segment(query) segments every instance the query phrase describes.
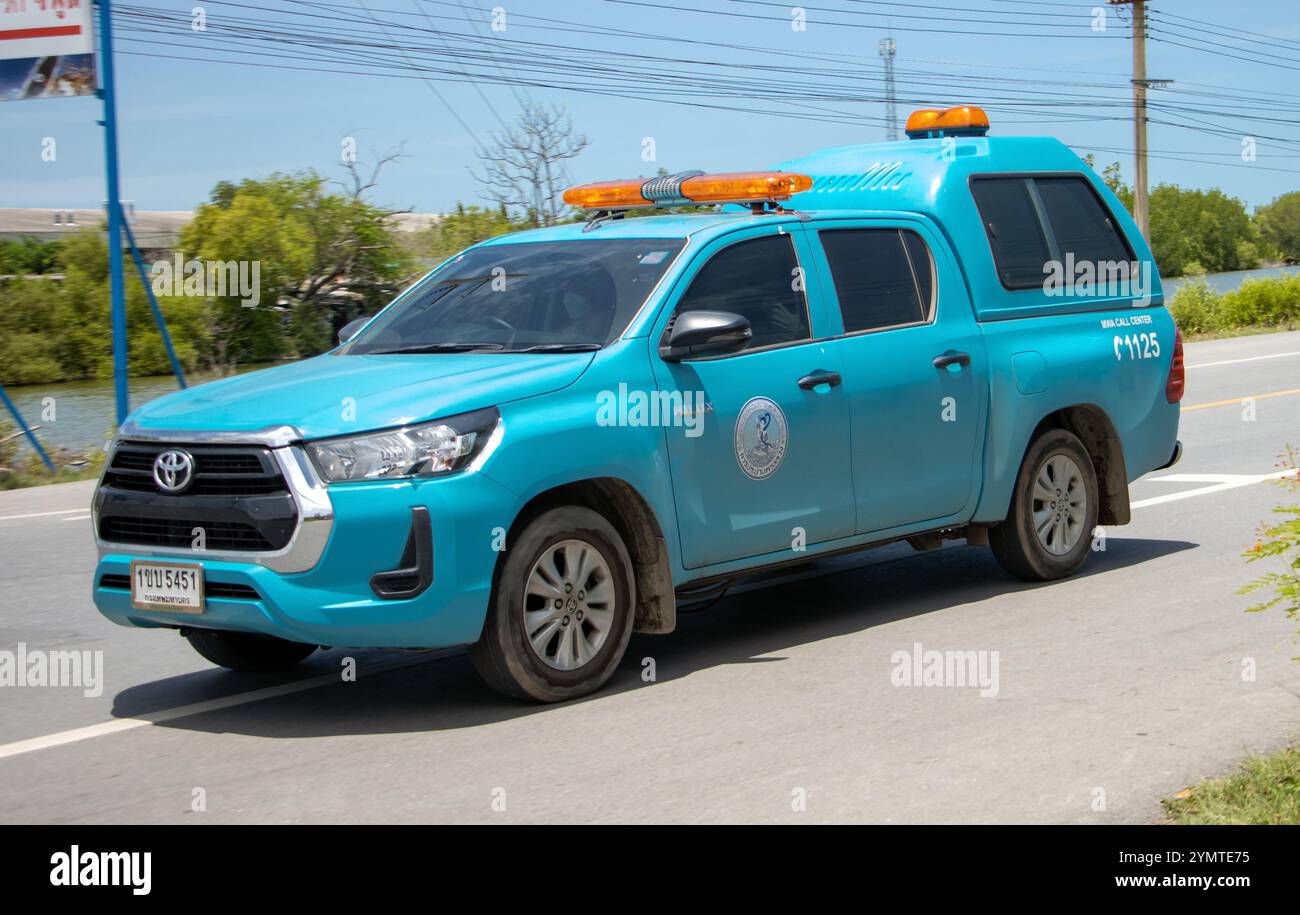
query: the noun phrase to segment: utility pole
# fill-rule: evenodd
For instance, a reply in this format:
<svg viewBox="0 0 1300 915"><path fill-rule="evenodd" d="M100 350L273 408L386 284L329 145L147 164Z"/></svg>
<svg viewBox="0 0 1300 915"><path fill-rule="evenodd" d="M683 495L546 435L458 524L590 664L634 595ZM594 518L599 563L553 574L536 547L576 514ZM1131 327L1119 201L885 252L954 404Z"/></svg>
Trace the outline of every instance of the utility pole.
<svg viewBox="0 0 1300 915"><path fill-rule="evenodd" d="M113 372L117 423L121 425L129 411L128 358L122 243L122 212L120 200L114 63L113 56L111 0L98 0L100 50L99 61L101 82L100 95L103 102L103 119L107 183L108 250L110 273L110 308L112 323Z"/></svg>
<svg viewBox="0 0 1300 915"><path fill-rule="evenodd" d="M899 139L896 92L894 70L894 60L896 53L896 43L892 37L887 37L880 40L878 45L879 53L884 62L884 70L886 105L886 141L895 141Z"/></svg>
<svg viewBox="0 0 1300 915"><path fill-rule="evenodd" d="M1146 33L1145 0L1133 0L1132 42L1133 46L1133 70L1135 169L1135 219L1142 234L1149 239L1147 116L1147 87L1145 46Z"/></svg>
<svg viewBox="0 0 1300 915"><path fill-rule="evenodd" d="M1134 190L1134 218L1142 234L1149 239L1148 169L1147 124L1147 90L1152 82L1147 79L1145 47L1146 35L1146 19L1145 0L1107 0L1111 5L1130 5L1132 9L1133 90L1135 175Z"/></svg>

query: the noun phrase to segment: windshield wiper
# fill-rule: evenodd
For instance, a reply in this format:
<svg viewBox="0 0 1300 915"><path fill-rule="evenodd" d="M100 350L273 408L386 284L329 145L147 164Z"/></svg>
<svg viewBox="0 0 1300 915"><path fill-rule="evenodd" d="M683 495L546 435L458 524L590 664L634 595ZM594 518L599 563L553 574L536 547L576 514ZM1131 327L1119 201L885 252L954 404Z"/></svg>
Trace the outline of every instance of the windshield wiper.
<svg viewBox="0 0 1300 915"><path fill-rule="evenodd" d="M528 353L532 352L557 353L591 352L601 349L601 344L595 343L549 343L545 344L538 344L509 351L513 353Z"/></svg>
<svg viewBox="0 0 1300 915"><path fill-rule="evenodd" d="M422 353L460 353L476 351L499 351L505 348L503 344L482 342L477 343L463 342L442 342L389 349L372 351L368 353L359 353L359 355L405 354Z"/></svg>

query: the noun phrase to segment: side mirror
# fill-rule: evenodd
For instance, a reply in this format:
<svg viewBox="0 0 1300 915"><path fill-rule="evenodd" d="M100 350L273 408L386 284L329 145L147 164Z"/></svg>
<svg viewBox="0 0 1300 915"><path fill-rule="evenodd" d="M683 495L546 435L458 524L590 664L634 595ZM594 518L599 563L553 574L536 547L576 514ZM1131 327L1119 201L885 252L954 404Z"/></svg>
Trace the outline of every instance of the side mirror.
<svg viewBox="0 0 1300 915"><path fill-rule="evenodd" d="M739 351L749 344L752 338L752 328L748 319L740 315L727 312L699 310L680 313L674 320L666 342L660 346L660 356L666 361L678 361L689 356L702 355L717 355Z"/></svg>
<svg viewBox="0 0 1300 915"><path fill-rule="evenodd" d="M365 324L369 322L372 316L364 316L350 322L338 331L338 342L342 344L346 343L356 335Z"/></svg>

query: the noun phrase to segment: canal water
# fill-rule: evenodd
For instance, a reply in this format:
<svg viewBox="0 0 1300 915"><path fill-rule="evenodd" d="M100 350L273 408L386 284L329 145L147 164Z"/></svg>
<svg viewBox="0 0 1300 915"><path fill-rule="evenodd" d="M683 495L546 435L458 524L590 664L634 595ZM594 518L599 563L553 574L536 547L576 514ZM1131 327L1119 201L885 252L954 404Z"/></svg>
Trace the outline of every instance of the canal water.
<svg viewBox="0 0 1300 915"><path fill-rule="evenodd" d="M1220 293L1236 289L1245 279L1300 275L1300 265L1262 268L1252 270L1227 272L1207 275L1205 279L1211 288ZM1189 279L1185 277L1163 278L1162 282L1167 299L1175 290Z"/></svg>
<svg viewBox="0 0 1300 915"><path fill-rule="evenodd" d="M7 387L7 391L29 426L40 426L38 436L45 445L56 448L64 448L75 453L84 453L103 446L115 427L115 398L112 380L87 381ZM173 375L130 379L130 402L132 409L158 397L178 390L179 386ZM189 374L186 381L192 386L218 378L215 374ZM267 367L263 364L236 368L236 374ZM11 420L7 412L0 404L0 420ZM45 419L52 414L53 422Z"/></svg>

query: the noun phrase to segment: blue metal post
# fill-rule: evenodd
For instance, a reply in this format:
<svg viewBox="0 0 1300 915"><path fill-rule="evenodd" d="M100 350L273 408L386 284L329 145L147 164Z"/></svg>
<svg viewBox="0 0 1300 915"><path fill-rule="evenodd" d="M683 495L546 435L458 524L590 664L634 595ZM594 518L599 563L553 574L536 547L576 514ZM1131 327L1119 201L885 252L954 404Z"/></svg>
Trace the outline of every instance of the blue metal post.
<svg viewBox="0 0 1300 915"><path fill-rule="evenodd" d="M134 263L142 283L174 373L181 389L187 388L187 384L182 367L176 354L166 322L154 293L150 279L134 237L129 221L123 212L122 224Z"/></svg>
<svg viewBox="0 0 1300 915"><path fill-rule="evenodd" d="M0 385L0 400L7 409L28 439L34 449L51 472L57 472L53 462L21 415L16 406L8 396L2 385Z"/></svg>
<svg viewBox="0 0 1300 915"><path fill-rule="evenodd" d="M101 82L100 95L103 99L107 188L108 243L114 372L117 423L121 424L129 413L128 352L124 287L116 112L112 36L111 0L98 0L100 49L99 60Z"/></svg>

